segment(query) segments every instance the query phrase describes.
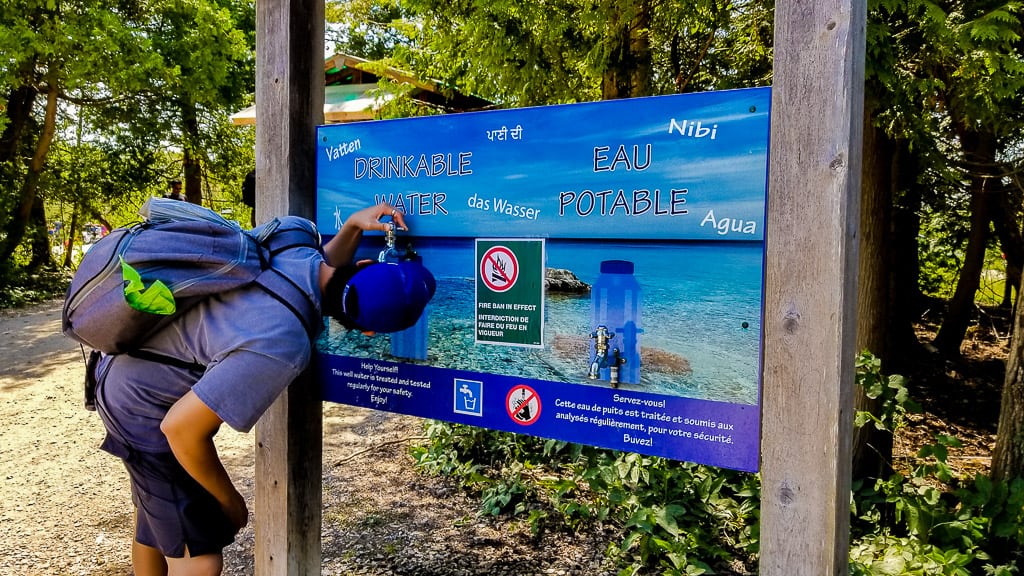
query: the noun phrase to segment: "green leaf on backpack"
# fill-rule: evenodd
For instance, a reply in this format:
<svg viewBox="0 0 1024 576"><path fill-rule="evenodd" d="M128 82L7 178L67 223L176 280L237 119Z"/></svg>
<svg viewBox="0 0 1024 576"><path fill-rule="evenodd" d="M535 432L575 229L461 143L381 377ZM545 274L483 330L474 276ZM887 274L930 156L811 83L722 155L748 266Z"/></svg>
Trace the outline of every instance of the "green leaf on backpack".
<svg viewBox="0 0 1024 576"><path fill-rule="evenodd" d="M143 312L161 315L172 315L176 309L176 305L173 294L167 286L159 280L154 281L150 287L146 288L138 272L121 258L122 274L123 278L126 282L124 289L125 300L132 308Z"/></svg>

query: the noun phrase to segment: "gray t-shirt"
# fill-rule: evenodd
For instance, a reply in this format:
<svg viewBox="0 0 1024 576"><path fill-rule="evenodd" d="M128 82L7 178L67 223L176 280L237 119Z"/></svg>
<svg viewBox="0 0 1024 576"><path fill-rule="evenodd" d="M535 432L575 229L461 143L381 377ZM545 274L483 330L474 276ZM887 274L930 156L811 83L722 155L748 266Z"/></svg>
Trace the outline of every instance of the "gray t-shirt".
<svg viewBox="0 0 1024 576"><path fill-rule="evenodd" d="M201 374L180 368L123 355L105 357L98 369L97 407L111 437L140 451L151 452L169 451L169 446L159 426L170 407L190 389L227 424L238 431L247 432L276 398L308 365L312 352L308 334L295 314L256 285L208 298L163 329L146 343L144 350L207 366ZM320 308L321 296L318 281L323 256L313 248L296 248L275 256L273 265L305 291ZM103 448L115 451L107 441Z"/></svg>

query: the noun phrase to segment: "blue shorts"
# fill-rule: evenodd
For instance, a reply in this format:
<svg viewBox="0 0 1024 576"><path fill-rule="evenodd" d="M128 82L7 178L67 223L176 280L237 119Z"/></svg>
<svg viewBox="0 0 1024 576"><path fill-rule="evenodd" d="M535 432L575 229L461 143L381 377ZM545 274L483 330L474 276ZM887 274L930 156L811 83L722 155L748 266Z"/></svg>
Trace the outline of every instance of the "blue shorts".
<svg viewBox="0 0 1024 576"><path fill-rule="evenodd" d="M186 546L190 557L222 552L223 548L232 543L237 531L213 496L194 480L181 466L172 453L146 453L131 449L109 437L102 448L122 457L131 478L132 499L137 513L135 540L141 544L157 549L166 557L180 558L185 556Z"/></svg>

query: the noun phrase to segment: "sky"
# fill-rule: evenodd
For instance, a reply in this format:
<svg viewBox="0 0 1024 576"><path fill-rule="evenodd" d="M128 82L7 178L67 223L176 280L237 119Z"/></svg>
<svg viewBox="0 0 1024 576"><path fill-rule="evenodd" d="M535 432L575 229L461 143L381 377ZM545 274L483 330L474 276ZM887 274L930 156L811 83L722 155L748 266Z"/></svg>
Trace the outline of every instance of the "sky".
<svg viewBox="0 0 1024 576"><path fill-rule="evenodd" d="M556 238L712 240L763 241L770 106L770 88L747 89L331 125L319 128L317 159L317 222L323 234L333 234L348 213L386 199L404 211L418 236L475 237L504 233L516 236Z"/></svg>

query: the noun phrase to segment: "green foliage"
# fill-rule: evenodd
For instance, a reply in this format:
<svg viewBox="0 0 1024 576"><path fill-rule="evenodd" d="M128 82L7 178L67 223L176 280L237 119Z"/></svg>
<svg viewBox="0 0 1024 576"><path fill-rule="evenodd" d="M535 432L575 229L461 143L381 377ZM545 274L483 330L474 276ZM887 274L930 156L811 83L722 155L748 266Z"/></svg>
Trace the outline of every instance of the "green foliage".
<svg viewBox="0 0 1024 576"><path fill-rule="evenodd" d="M675 574L713 574L727 566L754 566L759 549L760 479L755 475L653 457L432 421L427 424L429 443L412 449L419 467L425 472L449 475L480 498L480 515L507 515L524 519L535 533L582 530L599 524L611 529L618 539L606 552L623 576L644 573ZM961 446L957 438L939 434L930 445L923 446L903 471L886 478L856 480L851 496L850 574L857 575L977 575L1010 576L1019 573L1015 560L1024 549L1024 479L998 484L981 475L971 479L957 479L948 463L950 452ZM883 400L879 414L858 415L858 425L872 424L894 432L905 423L904 416L920 409L909 399L903 377L882 375L878 358L864 351L857 358L857 382L871 397Z"/></svg>
<svg viewBox="0 0 1024 576"><path fill-rule="evenodd" d="M622 526L624 538L613 554L631 569L655 566L669 574L697 574L713 571L711 567L735 559L746 560L757 550L759 481L753 475L626 453L613 453L594 463L584 475L590 482L590 489L607 501L613 520Z"/></svg>
<svg viewBox="0 0 1024 576"><path fill-rule="evenodd" d="M203 180L203 199L216 210L240 208L240 183L253 164L253 133L230 125L226 117L245 103L254 89L255 5L251 0L160 0L149 2L94 0L43 1L15 0L0 5L0 102L0 254L15 253L34 232L58 221L63 225L55 254L59 256L62 242L79 236L83 224L98 221L112 228L138 219L136 209L147 196L165 194L168 177L181 177L185 157ZM52 143L43 148L44 106L49 94L57 95ZM30 260L15 257L0 275L0 284L15 284L30 271L17 268ZM46 214L25 222L26 207L41 198Z"/></svg>
<svg viewBox="0 0 1024 576"><path fill-rule="evenodd" d="M952 296L964 258L964 251L969 231L970 214L967 208L970 196L962 189L963 185L955 174L947 174L941 182L935 182L937 195L929 199L920 216L921 228L918 238L918 247L920 267L918 282L923 293L946 299Z"/></svg>
<svg viewBox="0 0 1024 576"><path fill-rule="evenodd" d="M1024 55L1021 42L1024 27L1020 0L999 1L899 0L873 0L868 3L866 78L866 109L890 137L908 146L918 163L912 185L916 201L910 207L921 220L918 244L921 266L919 284L923 293L939 297L951 296L959 279L970 220L971 178L998 179L997 174L1014 174L1021 158L1022 110L1020 103L1024 88ZM994 156L986 156L973 145L981 134L997 142Z"/></svg>
<svg viewBox="0 0 1024 576"><path fill-rule="evenodd" d="M769 85L772 73L773 5L760 2L642 2L638 0L524 2L504 0L488 2L453 2L438 0L337 0L329 5L329 19L339 23L335 33L338 46L509 107L594 100L602 96L602 85L620 52L622 25L627 22L650 52L650 77L645 79L651 94ZM1019 162L1024 109L1019 106L1024 87L1024 63L1020 40L1023 34L1021 1L873 0L869 4L865 93L870 120L913 156L911 184L913 191L894 189L894 203L919 216L920 285L923 293L944 298L952 294L959 275L969 224L969 178L992 162L972 160L975 151L965 147L965 132L995 135L999 140L999 162L1009 174Z"/></svg>
<svg viewBox="0 0 1024 576"><path fill-rule="evenodd" d="M1000 250L991 246L986 253L984 267L981 278L978 292L975 299L981 306L996 306L1002 304L1007 282L1007 263Z"/></svg>
<svg viewBox="0 0 1024 576"><path fill-rule="evenodd" d="M944 550L913 537L896 537L886 534L872 534L855 543L850 552L850 576L881 576L894 575L917 576L969 576L984 574L996 576L1010 576L1017 573L1016 569L1010 566L993 566L987 563L978 567L984 571L972 571L972 567L979 558L974 554L967 554L954 550Z"/></svg>
<svg viewBox="0 0 1024 576"><path fill-rule="evenodd" d="M1024 72L1019 43L1024 27L1021 21L1021 3L1016 0L998 3L973 1L957 2L926 0L876 0L869 5L869 40L867 75L869 83L880 89L876 94L886 101L887 113L928 128L933 137L946 138L942 133L976 121L999 134L1011 134L1013 129L1005 121L1007 112L1017 107L1024 82ZM948 113L955 124L932 124ZM911 123L900 128L912 128Z"/></svg>
<svg viewBox="0 0 1024 576"><path fill-rule="evenodd" d="M922 448L909 476L898 474L874 482L858 481L854 487L851 574L942 574L965 576L976 574L1018 574L1014 558L1020 553L1024 526L1024 481L1017 479L1009 484L995 483L980 474L971 481L954 479L947 464L948 448L960 445L955 438L939 436L935 444Z"/></svg>
<svg viewBox="0 0 1024 576"><path fill-rule="evenodd" d="M17 308L64 296L70 281L70 276L66 271L52 268L29 272L21 268L12 266L13 262L5 262L0 265L0 309Z"/></svg>
<svg viewBox="0 0 1024 576"><path fill-rule="evenodd" d="M560 0L552 2L452 2L437 0L411 0L402 2L400 11L391 0L348 0L334 3L339 8L355 7L366 18L363 23L348 28L347 40L359 39L354 48L392 44L388 61L416 74L505 105L522 106L589 101L600 98L605 75L622 55L622 34L628 25L639 26L635 35L650 47L651 73L640 80L650 87L645 94L732 88L768 84L771 75L772 5L763 3L667 2Z"/></svg>
<svg viewBox="0 0 1024 576"><path fill-rule="evenodd" d="M329 24L326 33L328 42L333 43L335 52L341 52L370 60L380 60L388 57L396 47L409 43L412 30L405 30L401 23L406 16L398 0L333 0L326 3L325 8L326 19Z"/></svg>
<svg viewBox="0 0 1024 576"><path fill-rule="evenodd" d="M573 444L432 421L427 427L431 442L412 451L420 468L428 472L449 474L480 496L482 515L506 514L523 517L536 535L546 531L579 530L596 523L608 523L618 528L622 541L607 552L628 572L655 567L667 574L693 574L712 573L712 565L738 557L748 559L757 549L757 532L759 486L756 476L632 453L604 450Z"/></svg>
<svg viewBox="0 0 1024 576"><path fill-rule="evenodd" d="M905 378L899 375L883 375L881 371L881 360L866 350L858 355L856 361L857 381L867 397L873 400L881 400L881 409L879 413L860 411L855 414L855 427L861 427L870 422L879 430L888 430L894 432L905 424L905 416L908 412L913 413L920 412L920 407L910 399Z"/></svg>
<svg viewBox="0 0 1024 576"><path fill-rule="evenodd" d="M934 443L922 447L907 467L908 472L897 472L887 478L855 480L853 487L851 528L850 573L856 575L943 575L970 576L976 574L1018 574L1013 558L1024 544L1024 480L1018 479L1008 484L995 483L980 474L972 480L957 479L948 463L950 449L962 447L958 438L941 434L935 436ZM858 383L875 396L883 398L881 414L856 418L859 424L871 422L893 432L902 424L902 415L919 409L910 401L901 385L892 386L892 378L881 375L877 358L864 351L858 358Z"/></svg>

